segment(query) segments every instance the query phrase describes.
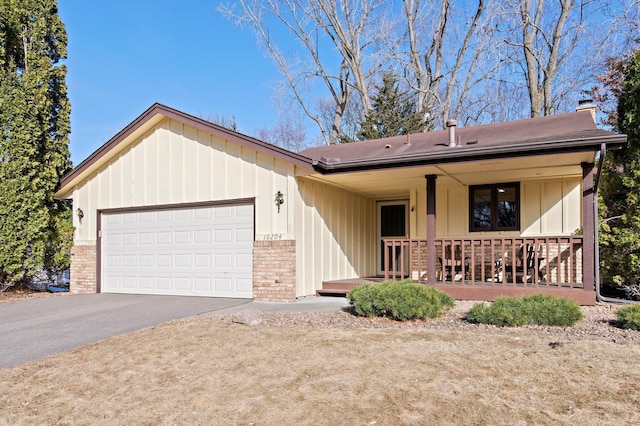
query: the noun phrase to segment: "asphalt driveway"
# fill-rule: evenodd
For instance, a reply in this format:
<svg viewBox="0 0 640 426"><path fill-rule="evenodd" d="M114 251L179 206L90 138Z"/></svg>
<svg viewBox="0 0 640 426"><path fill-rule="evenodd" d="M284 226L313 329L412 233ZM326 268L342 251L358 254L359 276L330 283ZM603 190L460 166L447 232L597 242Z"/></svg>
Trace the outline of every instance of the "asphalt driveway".
<svg viewBox="0 0 640 426"><path fill-rule="evenodd" d="M137 330L175 319L217 311L231 312L253 302L249 299L238 299L110 294L87 294L27 300L0 304L0 368L5 368L108 338L124 333Z"/></svg>
<svg viewBox="0 0 640 426"><path fill-rule="evenodd" d="M6 368L125 333L156 325L170 320L208 313L233 313L249 308L264 312L332 312L341 310L349 305L344 297L311 297L298 299L293 303L255 302L249 299L111 294L101 293L32 299L0 304L0 369Z"/></svg>

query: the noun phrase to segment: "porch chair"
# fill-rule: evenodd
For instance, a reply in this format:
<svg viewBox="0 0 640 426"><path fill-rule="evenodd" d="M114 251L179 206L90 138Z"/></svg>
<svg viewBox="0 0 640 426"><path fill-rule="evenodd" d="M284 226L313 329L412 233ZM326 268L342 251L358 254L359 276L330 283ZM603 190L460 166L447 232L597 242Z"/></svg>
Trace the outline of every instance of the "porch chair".
<svg viewBox="0 0 640 426"><path fill-rule="evenodd" d="M541 263L545 258L538 256L536 269L536 249L534 244L524 244L520 246L517 255L517 260L515 268L516 281L524 283L528 282L528 281L533 278L537 268L538 280L542 281L544 276L540 267ZM499 258L495 263L494 282L502 282L502 264L503 258ZM512 265L507 262L504 270L507 282L512 281L513 273ZM526 250L526 259L523 255Z"/></svg>
<svg viewBox="0 0 640 426"><path fill-rule="evenodd" d="M444 279L446 281L460 281L467 280L470 269L470 257L462 257L462 251L460 246L454 246L454 259L451 259L451 246L447 245L445 248L445 256L444 260L441 256L437 256L438 265L437 280L441 281L443 269L445 274ZM464 275L462 274L463 270L463 262L464 264Z"/></svg>
<svg viewBox="0 0 640 426"><path fill-rule="evenodd" d="M540 266L544 258L538 256L537 261L537 268L536 265L536 247L532 244L526 244L526 260L516 267L516 277L520 277L523 283L528 282L530 278L532 281L537 269L538 279L540 282L543 278L543 275Z"/></svg>

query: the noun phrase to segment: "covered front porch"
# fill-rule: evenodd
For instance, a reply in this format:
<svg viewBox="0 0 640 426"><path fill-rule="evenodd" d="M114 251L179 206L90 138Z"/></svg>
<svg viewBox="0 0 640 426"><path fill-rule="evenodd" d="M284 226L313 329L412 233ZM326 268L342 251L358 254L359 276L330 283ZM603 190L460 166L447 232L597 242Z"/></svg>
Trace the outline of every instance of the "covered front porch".
<svg viewBox="0 0 640 426"><path fill-rule="evenodd" d="M383 199L376 203L377 229L376 270L356 278L326 280L317 294L345 294L356 285L373 281L408 279L434 286L460 300L493 300L500 295L521 296L536 293L550 294L569 298L583 305L595 304L593 184L594 170L592 163L583 162L572 170L572 178L541 180L536 174L522 168L509 174L513 183L515 202L505 201L499 208L516 217L512 230L473 232L473 223L482 213L482 206L475 209L471 185L460 185L462 189L440 186L436 175L423 175L424 188L421 196L418 190L407 201ZM463 236L447 236L453 230L467 230ZM480 183L481 176L468 183ZM494 191L499 192L502 186L498 185ZM550 190L558 192L550 196ZM455 179L462 180L459 174Z"/></svg>
<svg viewBox="0 0 640 426"><path fill-rule="evenodd" d="M521 295L535 292L563 295L584 304L596 302L595 195L597 184L595 161L602 162L605 152L626 146L626 136L598 129L595 122L595 105L581 104L574 113L456 129L454 121L444 130L334 146L310 148L303 153L313 159L316 172L304 177L367 200L367 211L337 207L325 223L333 236L346 234L339 218L360 214L362 221L353 220L358 232L348 238L335 237L341 250L335 256L337 268L323 268L323 288L336 284L339 278L359 279L397 279L408 278L441 288L456 298L490 300L500 295Z"/></svg>

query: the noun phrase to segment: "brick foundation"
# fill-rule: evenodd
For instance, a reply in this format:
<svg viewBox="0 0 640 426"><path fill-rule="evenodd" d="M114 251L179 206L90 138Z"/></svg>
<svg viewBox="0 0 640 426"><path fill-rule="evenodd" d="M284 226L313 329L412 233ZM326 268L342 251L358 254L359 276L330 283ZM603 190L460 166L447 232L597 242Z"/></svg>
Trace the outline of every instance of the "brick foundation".
<svg viewBox="0 0 640 426"><path fill-rule="evenodd" d="M70 293L79 294L96 293L97 289L96 278L96 245L77 245L72 247L71 252L70 281Z"/></svg>
<svg viewBox="0 0 640 426"><path fill-rule="evenodd" d="M295 287L296 277L296 261L295 240L277 240L275 241L255 241L253 252L253 290L254 300L259 301L290 302L294 301L296 297L296 291Z"/></svg>

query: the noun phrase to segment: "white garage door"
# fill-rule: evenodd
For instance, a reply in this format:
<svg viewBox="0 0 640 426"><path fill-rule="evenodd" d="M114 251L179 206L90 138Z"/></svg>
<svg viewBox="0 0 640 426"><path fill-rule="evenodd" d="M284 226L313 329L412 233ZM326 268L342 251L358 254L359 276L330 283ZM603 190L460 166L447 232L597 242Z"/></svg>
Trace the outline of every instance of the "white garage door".
<svg viewBox="0 0 640 426"><path fill-rule="evenodd" d="M101 287L102 292L122 293L252 298L253 205L219 205L203 207L154 210L120 213L103 213L101 223L102 240Z"/></svg>

